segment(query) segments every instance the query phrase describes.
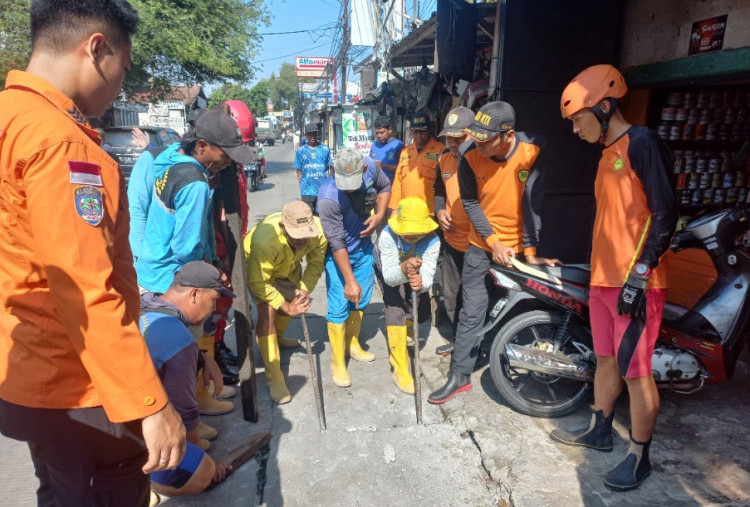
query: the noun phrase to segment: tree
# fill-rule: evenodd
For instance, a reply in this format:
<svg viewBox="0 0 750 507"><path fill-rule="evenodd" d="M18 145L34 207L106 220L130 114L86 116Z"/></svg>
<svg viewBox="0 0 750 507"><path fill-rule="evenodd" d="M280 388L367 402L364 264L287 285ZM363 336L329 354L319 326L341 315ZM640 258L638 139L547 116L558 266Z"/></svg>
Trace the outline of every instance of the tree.
<svg viewBox="0 0 750 507"><path fill-rule="evenodd" d="M212 0L128 0L138 11L140 20L138 32L133 39L133 68L126 78L124 89L129 92L149 86L155 95L162 93L170 86L179 83L189 85L210 82L223 82L229 80L248 80L253 78L252 61L256 55L261 38L257 28L271 23L265 0L223 0L219 2ZM25 67L30 51L28 26L30 0L0 0L0 72L3 83L8 69Z"/></svg>
<svg viewBox="0 0 750 507"><path fill-rule="evenodd" d="M214 91L209 100L208 108L215 108L227 100L239 100L246 104L250 109L254 116L259 117L265 116L267 113L266 101L269 95L269 89L266 81L261 81L252 88L247 89L238 84L233 84L225 83Z"/></svg>
<svg viewBox="0 0 750 507"><path fill-rule="evenodd" d="M4 88L6 75L10 69L25 69L30 55L29 32L29 9L31 0L0 0L0 89Z"/></svg>
<svg viewBox="0 0 750 507"><path fill-rule="evenodd" d="M271 86L271 97L275 108L280 109L295 109L299 101L299 78L296 76L295 67L292 63L285 62L280 65L278 78L273 73L270 78Z"/></svg>

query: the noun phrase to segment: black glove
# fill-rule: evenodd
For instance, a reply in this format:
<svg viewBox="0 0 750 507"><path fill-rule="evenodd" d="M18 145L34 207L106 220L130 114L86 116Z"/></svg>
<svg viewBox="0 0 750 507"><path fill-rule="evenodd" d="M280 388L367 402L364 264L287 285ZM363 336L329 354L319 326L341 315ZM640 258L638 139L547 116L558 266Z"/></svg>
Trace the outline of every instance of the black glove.
<svg viewBox="0 0 750 507"><path fill-rule="evenodd" d="M623 286L618 298L617 307L617 311L619 315L627 315L634 319L641 318L645 318L646 310L646 290L648 277L640 276L631 272Z"/></svg>

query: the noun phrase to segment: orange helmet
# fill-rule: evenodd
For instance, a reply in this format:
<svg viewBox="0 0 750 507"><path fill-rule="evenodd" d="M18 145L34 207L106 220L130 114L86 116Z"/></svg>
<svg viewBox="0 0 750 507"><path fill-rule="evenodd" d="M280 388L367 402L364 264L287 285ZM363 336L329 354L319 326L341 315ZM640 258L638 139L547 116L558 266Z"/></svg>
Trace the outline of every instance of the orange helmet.
<svg viewBox="0 0 750 507"><path fill-rule="evenodd" d="M618 69L608 64L601 64L589 67L580 73L567 85L562 94L561 101L561 113L563 118L567 118L585 108L593 108L604 99L608 97L618 99L624 96L628 90L623 76Z"/></svg>

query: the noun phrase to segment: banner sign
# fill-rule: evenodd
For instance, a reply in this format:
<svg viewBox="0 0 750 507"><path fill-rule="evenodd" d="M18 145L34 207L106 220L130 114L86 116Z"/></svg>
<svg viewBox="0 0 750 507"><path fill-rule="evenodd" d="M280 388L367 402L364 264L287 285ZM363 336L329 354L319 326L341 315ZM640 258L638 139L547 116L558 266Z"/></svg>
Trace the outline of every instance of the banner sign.
<svg viewBox="0 0 750 507"><path fill-rule="evenodd" d="M359 150L364 156L369 156L374 139L373 116L371 108L361 107L356 108L350 107L345 107L342 112L342 121L343 143L346 148L353 148Z"/></svg>
<svg viewBox="0 0 750 507"><path fill-rule="evenodd" d="M713 18L694 22L692 26L689 49L689 55L699 54L713 51L717 51L722 49L728 16L724 15Z"/></svg>
<svg viewBox="0 0 750 507"><path fill-rule="evenodd" d="M297 77L328 78L337 61L331 57L307 57L297 56L295 59L295 69Z"/></svg>

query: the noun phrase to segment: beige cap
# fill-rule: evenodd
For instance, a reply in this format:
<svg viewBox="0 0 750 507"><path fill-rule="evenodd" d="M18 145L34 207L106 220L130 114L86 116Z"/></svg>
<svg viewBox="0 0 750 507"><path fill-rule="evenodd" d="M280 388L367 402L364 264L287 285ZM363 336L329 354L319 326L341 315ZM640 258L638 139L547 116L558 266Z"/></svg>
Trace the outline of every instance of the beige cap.
<svg viewBox="0 0 750 507"><path fill-rule="evenodd" d="M306 239L315 237L319 234L317 225L315 222L312 211L309 205L302 201L297 200L287 203L283 208L281 221L287 233L291 237L295 239Z"/></svg>

